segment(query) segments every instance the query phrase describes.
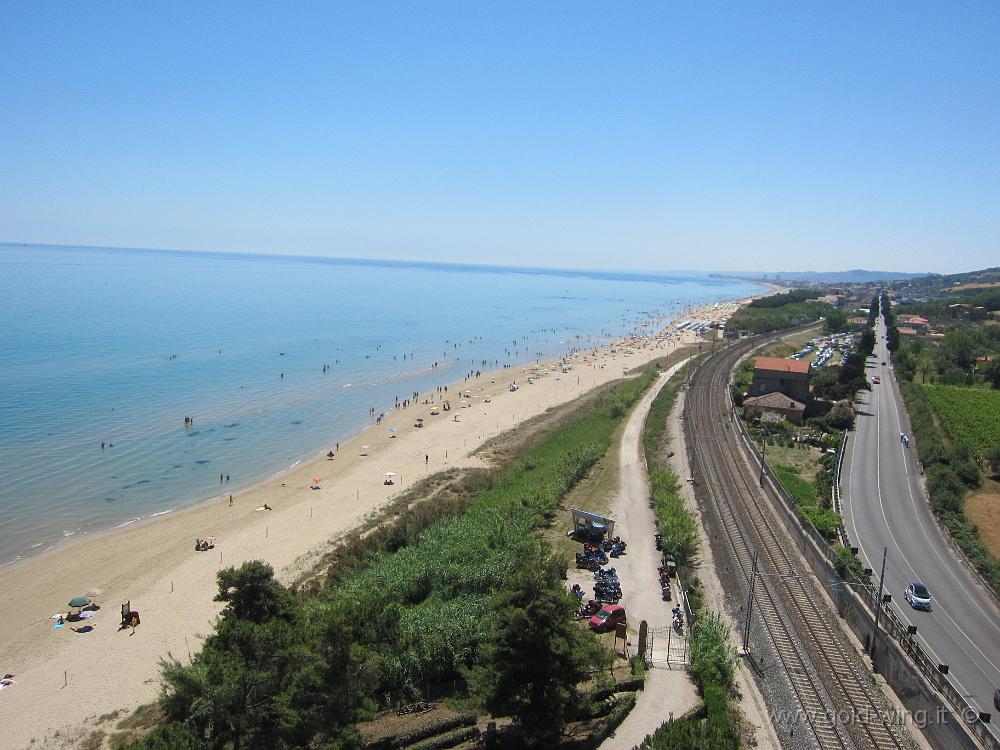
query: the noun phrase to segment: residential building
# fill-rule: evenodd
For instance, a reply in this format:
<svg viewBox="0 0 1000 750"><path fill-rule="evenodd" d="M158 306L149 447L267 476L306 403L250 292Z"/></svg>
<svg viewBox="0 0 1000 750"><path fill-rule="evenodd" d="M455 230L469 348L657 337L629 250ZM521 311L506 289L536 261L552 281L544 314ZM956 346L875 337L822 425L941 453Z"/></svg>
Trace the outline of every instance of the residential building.
<svg viewBox="0 0 1000 750"><path fill-rule="evenodd" d="M808 361L770 357L756 357L754 371L749 396L759 396L774 393L780 393L792 399L805 403L809 401L810 364Z"/></svg>

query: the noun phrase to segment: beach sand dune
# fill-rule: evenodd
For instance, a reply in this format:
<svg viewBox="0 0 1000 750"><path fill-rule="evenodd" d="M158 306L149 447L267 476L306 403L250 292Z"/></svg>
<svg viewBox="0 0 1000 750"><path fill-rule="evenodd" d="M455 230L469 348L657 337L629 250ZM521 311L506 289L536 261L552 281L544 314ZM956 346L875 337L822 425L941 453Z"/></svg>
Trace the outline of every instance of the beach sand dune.
<svg viewBox="0 0 1000 750"><path fill-rule="evenodd" d="M667 332L573 355L566 373L557 361L502 370L448 386L453 410L433 416L424 404L388 411L384 420L342 443L333 461L323 454L236 496L230 508L228 495L136 525L73 542L0 571L0 585L5 605L0 624L0 672L15 672L18 683L0 693L0 711L5 731L3 747L24 747L48 737L47 746L59 746L90 718L121 709L127 711L155 698L160 687L158 661L168 656L187 662L211 629L220 607L214 600L217 570L258 558L270 563L286 583L296 578L331 542L420 479L443 469L481 464L472 454L483 442L546 410L696 339L694 334ZM87 622L99 626L89 634L54 628L53 613L65 610L69 598L100 588L101 611ZM142 617L134 635L118 630L121 603L126 600ZM686 318L712 320L732 314L733 305L709 306ZM217 547L204 553L194 551L195 538L216 535ZM459 407L460 392L470 392L468 408ZM383 484L386 472L396 472L393 486ZM417 416L424 418L424 428L413 427ZM520 388L512 393L506 386L516 380ZM546 372L529 384L529 374Z"/></svg>

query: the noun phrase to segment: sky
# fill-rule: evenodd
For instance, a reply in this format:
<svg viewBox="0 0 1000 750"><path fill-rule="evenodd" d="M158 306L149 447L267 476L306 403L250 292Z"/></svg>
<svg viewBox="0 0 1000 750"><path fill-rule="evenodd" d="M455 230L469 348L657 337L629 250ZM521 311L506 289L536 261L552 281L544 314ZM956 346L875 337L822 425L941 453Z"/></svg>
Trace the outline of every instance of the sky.
<svg viewBox="0 0 1000 750"><path fill-rule="evenodd" d="M581 268L772 271L848 269L956 272L1000 263L1000 2L522 3L245 3L6 2L0 14L0 241L276 253Z"/></svg>

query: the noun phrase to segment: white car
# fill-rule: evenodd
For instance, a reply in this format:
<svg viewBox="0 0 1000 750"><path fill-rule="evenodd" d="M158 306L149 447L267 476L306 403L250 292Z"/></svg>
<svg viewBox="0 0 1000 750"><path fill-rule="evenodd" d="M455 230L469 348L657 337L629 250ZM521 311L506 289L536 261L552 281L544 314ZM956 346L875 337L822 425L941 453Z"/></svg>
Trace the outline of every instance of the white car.
<svg viewBox="0 0 1000 750"><path fill-rule="evenodd" d="M927 611L931 611L931 596L926 586L919 582L913 582L905 590L904 597L910 604L913 609L922 609Z"/></svg>

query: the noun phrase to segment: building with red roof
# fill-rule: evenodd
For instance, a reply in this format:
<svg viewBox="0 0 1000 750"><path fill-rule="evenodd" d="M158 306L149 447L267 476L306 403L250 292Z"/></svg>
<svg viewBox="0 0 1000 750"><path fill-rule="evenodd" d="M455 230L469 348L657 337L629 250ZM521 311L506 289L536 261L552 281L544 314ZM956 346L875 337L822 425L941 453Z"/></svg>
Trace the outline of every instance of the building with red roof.
<svg viewBox="0 0 1000 750"><path fill-rule="evenodd" d="M780 393L794 400L804 403L809 401L810 361L770 357L756 357L753 378L749 395L755 397L775 393Z"/></svg>

